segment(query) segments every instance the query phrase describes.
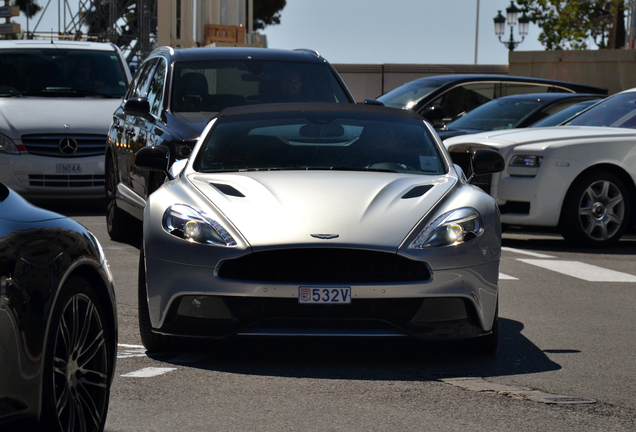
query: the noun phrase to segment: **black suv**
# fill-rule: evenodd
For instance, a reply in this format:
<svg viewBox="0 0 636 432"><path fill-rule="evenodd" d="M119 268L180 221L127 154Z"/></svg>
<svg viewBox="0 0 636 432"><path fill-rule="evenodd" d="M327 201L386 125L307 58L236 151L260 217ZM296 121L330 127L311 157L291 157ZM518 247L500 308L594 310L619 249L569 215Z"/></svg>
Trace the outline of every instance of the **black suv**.
<svg viewBox="0 0 636 432"><path fill-rule="evenodd" d="M386 106L414 110L432 123L437 129L463 114L489 101L503 96L532 93L560 92L573 93L583 93L607 95L607 89L586 85L562 81L528 77L503 75L471 74L445 75L425 77L409 82L390 91L376 98Z"/></svg>
<svg viewBox="0 0 636 432"><path fill-rule="evenodd" d="M162 47L155 50L139 68L121 106L114 112L105 155L107 209L107 227L110 237L115 240L127 240L136 219L141 221L147 197L166 180L163 174L137 168L134 163L137 151L145 146L164 145L170 148L170 163L188 157L199 136L209 121L220 111L228 107L252 104L304 101L342 103L355 103L354 99L341 78L332 66L314 50L281 50L257 48L201 48L177 49Z"/></svg>

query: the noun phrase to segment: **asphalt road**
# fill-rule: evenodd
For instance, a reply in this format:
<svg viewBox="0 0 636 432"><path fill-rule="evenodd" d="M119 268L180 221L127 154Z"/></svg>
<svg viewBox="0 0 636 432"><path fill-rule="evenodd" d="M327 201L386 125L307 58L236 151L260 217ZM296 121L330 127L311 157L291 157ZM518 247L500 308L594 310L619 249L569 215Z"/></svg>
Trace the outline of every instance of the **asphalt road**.
<svg viewBox="0 0 636 432"><path fill-rule="evenodd" d="M107 431L498 431L636 431L636 315L633 308L636 300L636 236L630 236L610 250L570 249L557 234L505 232L500 277L500 348L494 357L473 356L445 344L417 344L410 340L275 340L247 339L214 345L207 350L147 357L141 343L137 326L137 243L115 243L108 238L100 206L79 210L66 206L56 209L70 215L94 232L102 243L115 278L119 320L119 355L106 427Z"/></svg>

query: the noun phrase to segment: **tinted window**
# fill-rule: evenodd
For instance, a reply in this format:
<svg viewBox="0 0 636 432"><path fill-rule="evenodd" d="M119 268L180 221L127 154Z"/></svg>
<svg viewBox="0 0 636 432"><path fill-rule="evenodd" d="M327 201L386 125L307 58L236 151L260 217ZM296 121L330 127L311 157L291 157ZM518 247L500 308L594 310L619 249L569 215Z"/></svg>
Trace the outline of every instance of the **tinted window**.
<svg viewBox="0 0 636 432"><path fill-rule="evenodd" d="M148 61L144 64L136 76L133 82L130 93L128 96L129 98L136 97L147 97L151 77L158 59L155 58Z"/></svg>
<svg viewBox="0 0 636 432"><path fill-rule="evenodd" d="M124 68L117 53L110 51L80 50L72 49L30 49L6 49L0 50L0 95L8 95L22 93L26 95L33 94L37 96L58 97L81 96L98 94L115 97L123 97L128 85Z"/></svg>
<svg viewBox="0 0 636 432"><path fill-rule="evenodd" d="M567 122L566 125L585 126L604 126L613 127L636 128L635 120L636 112L636 92L630 92L616 95L605 100Z"/></svg>
<svg viewBox="0 0 636 432"><path fill-rule="evenodd" d="M334 102L349 103L347 96L336 80L333 72L326 64L320 63L284 62L252 60L228 61L211 61L183 62L175 64L172 89L171 109L175 112L219 111L227 107L249 104L287 102Z"/></svg>
<svg viewBox="0 0 636 432"><path fill-rule="evenodd" d="M544 104L536 100L510 100L505 99L497 99L478 107L466 114L466 115L448 123L445 127L449 129L464 129L485 131L514 128L528 116Z"/></svg>
<svg viewBox="0 0 636 432"><path fill-rule="evenodd" d="M149 86L147 95L150 106L150 112L156 116L160 116L162 107L166 74L166 63L164 59L160 59L157 64L154 74Z"/></svg>
<svg viewBox="0 0 636 432"><path fill-rule="evenodd" d="M443 174L446 170L436 141L422 121L385 116L344 113L320 113L262 114L237 118L220 118L206 138L195 164L195 169L204 172L251 170L373 170L419 174Z"/></svg>
<svg viewBox="0 0 636 432"><path fill-rule="evenodd" d="M449 79L443 80L445 79L434 78L436 79L428 78L430 79L417 80L403 85L382 95L377 98L387 106L396 108L409 109L413 108L423 97L447 83Z"/></svg>
<svg viewBox="0 0 636 432"><path fill-rule="evenodd" d="M446 118L453 118L459 115L485 103L491 100L495 97L495 83L476 83L458 86L448 91L428 105L431 106L437 106L443 108Z"/></svg>
<svg viewBox="0 0 636 432"><path fill-rule="evenodd" d="M501 96L521 94L536 93L559 92L571 92L561 88L548 85L539 84L521 83L502 83Z"/></svg>

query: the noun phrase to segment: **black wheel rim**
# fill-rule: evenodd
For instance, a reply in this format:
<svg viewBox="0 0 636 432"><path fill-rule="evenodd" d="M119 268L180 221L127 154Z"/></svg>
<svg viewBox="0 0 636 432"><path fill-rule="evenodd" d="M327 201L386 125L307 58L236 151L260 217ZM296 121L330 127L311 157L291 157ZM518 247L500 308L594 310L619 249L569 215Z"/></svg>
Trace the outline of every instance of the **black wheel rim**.
<svg viewBox="0 0 636 432"><path fill-rule="evenodd" d="M55 407L60 426L63 431L92 431L101 429L105 415L109 391L108 384L109 371L106 339L101 319L97 308L88 296L80 293L71 297L65 306L61 315L55 339L53 363L53 379Z"/></svg>

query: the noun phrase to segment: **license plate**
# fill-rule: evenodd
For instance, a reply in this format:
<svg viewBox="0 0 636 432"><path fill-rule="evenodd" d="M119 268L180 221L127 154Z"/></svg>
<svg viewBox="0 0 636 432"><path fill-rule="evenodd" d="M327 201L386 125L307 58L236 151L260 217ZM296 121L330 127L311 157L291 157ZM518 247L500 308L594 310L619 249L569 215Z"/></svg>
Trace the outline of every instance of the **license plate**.
<svg viewBox="0 0 636 432"><path fill-rule="evenodd" d="M351 304L351 287L299 287L298 301L302 304Z"/></svg>
<svg viewBox="0 0 636 432"><path fill-rule="evenodd" d="M81 173L82 169L80 164L56 164L56 173L61 173L70 174Z"/></svg>

